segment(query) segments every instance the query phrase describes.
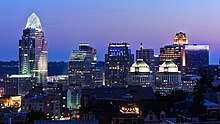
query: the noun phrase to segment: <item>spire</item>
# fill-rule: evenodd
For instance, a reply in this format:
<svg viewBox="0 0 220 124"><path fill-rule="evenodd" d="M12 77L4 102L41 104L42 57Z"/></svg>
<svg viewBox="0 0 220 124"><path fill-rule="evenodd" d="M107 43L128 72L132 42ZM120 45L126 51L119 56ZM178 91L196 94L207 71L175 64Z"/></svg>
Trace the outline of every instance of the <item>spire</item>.
<svg viewBox="0 0 220 124"><path fill-rule="evenodd" d="M28 17L27 23L25 29L30 28L37 29L38 30L42 30L42 29L41 25L40 20L37 15L33 12L29 18Z"/></svg>
<svg viewBox="0 0 220 124"><path fill-rule="evenodd" d="M143 44L141 42L140 44L140 48L142 51L143 47Z"/></svg>

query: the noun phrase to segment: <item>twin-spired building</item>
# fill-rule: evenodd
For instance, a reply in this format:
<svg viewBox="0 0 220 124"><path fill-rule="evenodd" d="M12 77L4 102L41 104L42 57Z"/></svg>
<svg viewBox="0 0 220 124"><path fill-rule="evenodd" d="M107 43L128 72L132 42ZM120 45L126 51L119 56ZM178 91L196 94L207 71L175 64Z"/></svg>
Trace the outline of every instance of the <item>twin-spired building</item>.
<svg viewBox="0 0 220 124"><path fill-rule="evenodd" d="M48 50L47 45L47 41L46 41L44 36L44 32L41 25L40 20L36 14L34 13L33 12L29 18L28 18L26 26L24 30L23 31L22 39L20 40L19 41L19 74L22 75L29 75L34 77L37 84L38 83L43 83L43 84L47 82L48 68L48 57L47 52Z"/></svg>

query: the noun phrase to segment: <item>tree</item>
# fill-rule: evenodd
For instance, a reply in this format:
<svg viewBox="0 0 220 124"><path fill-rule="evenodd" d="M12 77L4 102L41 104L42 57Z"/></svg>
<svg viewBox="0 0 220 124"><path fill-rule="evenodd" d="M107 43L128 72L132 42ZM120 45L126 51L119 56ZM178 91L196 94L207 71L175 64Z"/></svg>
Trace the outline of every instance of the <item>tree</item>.
<svg viewBox="0 0 220 124"><path fill-rule="evenodd" d="M194 93L193 100L193 106L194 114L198 115L202 114L205 110L204 101L205 103L204 95L202 94L208 91L208 90L213 89L212 83L214 80L213 76L208 74L207 70L206 70L200 74L201 78L196 80L196 85L194 87L194 91L193 95Z"/></svg>

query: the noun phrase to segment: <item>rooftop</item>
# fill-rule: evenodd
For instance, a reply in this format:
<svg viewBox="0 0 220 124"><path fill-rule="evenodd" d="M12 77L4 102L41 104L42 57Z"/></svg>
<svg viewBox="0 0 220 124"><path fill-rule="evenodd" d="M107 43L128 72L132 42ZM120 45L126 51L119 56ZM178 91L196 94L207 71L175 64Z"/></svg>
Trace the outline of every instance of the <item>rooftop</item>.
<svg viewBox="0 0 220 124"><path fill-rule="evenodd" d="M33 29L42 30L42 26L41 25L40 20L36 14L34 13L33 12L29 18L28 17L27 23L25 29L29 28Z"/></svg>

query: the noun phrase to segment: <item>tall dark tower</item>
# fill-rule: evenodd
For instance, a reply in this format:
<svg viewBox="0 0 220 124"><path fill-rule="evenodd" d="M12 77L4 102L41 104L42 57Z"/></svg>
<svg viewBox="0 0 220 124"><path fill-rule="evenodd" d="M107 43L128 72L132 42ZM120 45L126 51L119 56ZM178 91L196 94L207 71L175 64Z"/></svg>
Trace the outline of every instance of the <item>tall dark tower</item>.
<svg viewBox="0 0 220 124"><path fill-rule="evenodd" d="M123 86L127 84L127 75L129 71L129 69L134 62L134 54L131 54L131 53L130 45L127 43L122 42L124 43L109 43L108 52L108 54L105 54L105 74L106 84L110 86L115 86L113 85L119 86Z"/></svg>
<svg viewBox="0 0 220 124"><path fill-rule="evenodd" d="M200 45L194 44L192 45L185 45L184 47L185 55L184 60L185 66L185 70L186 76L196 76L200 74L202 72L200 72L204 67L209 65L209 46L207 45Z"/></svg>
<svg viewBox="0 0 220 124"><path fill-rule="evenodd" d="M22 75L29 75L34 77L36 82L37 83L41 83L45 84L47 82L48 68L48 63L47 50L48 52L47 45L47 41L45 40L44 33L41 26L40 20L35 13L32 13L30 17L29 17L25 28L23 31L23 35L21 40L19 40L19 74Z"/></svg>

